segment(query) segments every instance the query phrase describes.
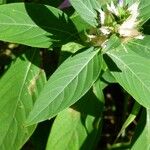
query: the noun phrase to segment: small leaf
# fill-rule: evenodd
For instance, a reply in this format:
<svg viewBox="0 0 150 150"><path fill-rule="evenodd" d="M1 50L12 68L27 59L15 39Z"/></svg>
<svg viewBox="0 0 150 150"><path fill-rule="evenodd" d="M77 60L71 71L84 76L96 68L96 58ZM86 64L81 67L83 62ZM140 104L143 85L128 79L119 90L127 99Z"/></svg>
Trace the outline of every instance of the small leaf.
<svg viewBox="0 0 150 150"><path fill-rule="evenodd" d="M109 70L108 68L102 75L102 80L104 80L104 82L109 83L116 83L116 81L114 77Z"/></svg>
<svg viewBox="0 0 150 150"><path fill-rule="evenodd" d="M81 18L79 14L75 13L70 17L70 18L74 24L76 28L79 33L91 28L93 26L90 25Z"/></svg>
<svg viewBox="0 0 150 150"><path fill-rule="evenodd" d="M97 98L102 102L100 103L104 103L104 99L106 99L104 97L103 90L107 85L107 84L99 79L93 84L93 92Z"/></svg>
<svg viewBox="0 0 150 150"><path fill-rule="evenodd" d="M75 34L77 34L77 32L73 24L65 14L61 11L60 10L53 7L40 4L15 3L17 4L13 4L1 5L0 8L0 40L10 42L28 45L33 47L37 47L48 48L53 44L60 44L65 43L72 40L73 39L75 39Z"/></svg>
<svg viewBox="0 0 150 150"><path fill-rule="evenodd" d="M70 42L62 46L61 51L63 51L73 53L77 52L79 50L84 47L84 46L78 43L72 42Z"/></svg>
<svg viewBox="0 0 150 150"><path fill-rule="evenodd" d="M87 92L98 77L101 69L101 57L99 54L98 56L99 50L96 50L92 47L87 50L83 52L77 54L67 59L56 71L50 78L47 83L35 104L33 109L28 118L27 123L29 125L51 118L57 114L64 109L70 106L78 100Z"/></svg>
<svg viewBox="0 0 150 150"><path fill-rule="evenodd" d="M0 150L17 150L21 148L22 146L27 140L30 137L36 126L25 127L25 122L26 118L31 110L33 106L33 104L40 92L45 82L46 81L44 72L38 67L40 64L40 56L39 51L35 49L34 51L30 49L30 51L28 50L25 57L24 55L16 60L16 61L3 76L0 81L0 90L1 88L0 95L0 129Z"/></svg>

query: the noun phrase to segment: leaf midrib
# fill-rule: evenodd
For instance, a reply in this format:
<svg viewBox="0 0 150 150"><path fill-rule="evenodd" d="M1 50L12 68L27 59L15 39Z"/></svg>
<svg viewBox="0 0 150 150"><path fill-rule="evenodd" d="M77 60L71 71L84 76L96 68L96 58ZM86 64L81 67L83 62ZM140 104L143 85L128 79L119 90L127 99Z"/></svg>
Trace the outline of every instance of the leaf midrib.
<svg viewBox="0 0 150 150"><path fill-rule="evenodd" d="M113 54L109 52L107 54L111 55L113 57L121 63L128 68L131 73L135 76L146 89L150 92L150 90L142 81L130 67L131 66L129 66L120 59L120 58Z"/></svg>
<svg viewBox="0 0 150 150"><path fill-rule="evenodd" d="M145 48L150 50L150 48L147 46L145 46L136 42L132 42L134 41L130 42L133 46L133 44L144 48Z"/></svg>
<svg viewBox="0 0 150 150"><path fill-rule="evenodd" d="M92 57L91 55L91 57L88 61L76 74L70 81L71 82L68 82L67 86L66 84L64 88L62 88L62 90L50 101L49 102L47 106L45 107L40 111L37 111L39 112L35 115L33 116L35 117L31 119L33 120L29 122L31 122L44 110L48 107L49 107L49 106L61 93L67 88L70 83L71 85L71 83L80 73L87 65L97 54L98 53L98 49L96 53L95 51L95 55L94 53Z"/></svg>
<svg viewBox="0 0 150 150"><path fill-rule="evenodd" d="M12 122L15 117L17 107L21 97L24 86L28 75L32 64L33 63L29 62L28 66L26 70L27 70L22 83L19 94L18 93L18 98L16 104L16 108L15 106L14 113L12 119L12 120L9 125L8 129L2 141L3 142L9 130L10 126ZM35 50L32 56L31 61L32 61L35 55L36 51L37 50Z"/></svg>
<svg viewBox="0 0 150 150"><path fill-rule="evenodd" d="M27 24L17 23L0 23L0 25L14 26L22 26L34 28L38 28L43 30L45 29L41 29L43 28L47 29L51 29L55 31L60 32L67 34L69 34L71 36L75 35L69 32L63 31L65 30L60 30L57 28L53 28L49 26L41 26L42 25L39 26L31 24ZM46 31L44 32L48 32L48 33L50 32ZM38 27L42 27L40 28Z"/></svg>

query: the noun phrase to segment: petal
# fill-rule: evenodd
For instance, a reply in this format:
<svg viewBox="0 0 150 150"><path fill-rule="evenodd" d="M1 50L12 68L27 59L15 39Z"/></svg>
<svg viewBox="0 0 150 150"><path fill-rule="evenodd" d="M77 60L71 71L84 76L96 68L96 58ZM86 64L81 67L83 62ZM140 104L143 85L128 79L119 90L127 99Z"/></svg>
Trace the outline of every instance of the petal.
<svg viewBox="0 0 150 150"><path fill-rule="evenodd" d="M100 23L103 25L105 21L105 13L101 10L99 10L100 14Z"/></svg>
<svg viewBox="0 0 150 150"><path fill-rule="evenodd" d="M111 32L109 28L104 26L103 25L100 29L101 32L105 35L109 35Z"/></svg>
<svg viewBox="0 0 150 150"><path fill-rule="evenodd" d="M118 11L115 7L114 3L111 1L111 5L109 6L107 3L107 8L109 11L117 16L119 15Z"/></svg>

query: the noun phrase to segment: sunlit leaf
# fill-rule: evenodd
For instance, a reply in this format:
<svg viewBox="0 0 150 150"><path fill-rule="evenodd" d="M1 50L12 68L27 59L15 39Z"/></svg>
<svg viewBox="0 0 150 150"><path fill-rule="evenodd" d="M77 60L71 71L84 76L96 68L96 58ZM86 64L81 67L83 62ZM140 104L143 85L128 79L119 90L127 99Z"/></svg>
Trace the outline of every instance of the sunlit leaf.
<svg viewBox="0 0 150 150"><path fill-rule="evenodd" d="M95 0L70 0L70 1L72 5L81 17L88 23L92 26L97 26L97 20L96 22L97 14L96 9L98 10L99 7L100 9L99 3Z"/></svg>
<svg viewBox="0 0 150 150"><path fill-rule="evenodd" d="M98 54L100 50L96 50L92 47L85 51L77 54L67 59L54 73L50 78L47 83L36 102L32 111L29 116L28 121L27 119L27 124L32 124L51 118L64 109L70 106L78 100L87 92L98 77L101 69L101 56Z"/></svg>
<svg viewBox="0 0 150 150"><path fill-rule="evenodd" d="M132 51L132 50L125 45L121 44L118 48L108 51L107 53L109 57L106 58L107 63L111 72L115 78L118 83L130 94L135 98L138 102L139 103L145 107L150 108L150 99L149 101L150 93L150 75L149 77L150 71L150 59L145 58Z"/></svg>

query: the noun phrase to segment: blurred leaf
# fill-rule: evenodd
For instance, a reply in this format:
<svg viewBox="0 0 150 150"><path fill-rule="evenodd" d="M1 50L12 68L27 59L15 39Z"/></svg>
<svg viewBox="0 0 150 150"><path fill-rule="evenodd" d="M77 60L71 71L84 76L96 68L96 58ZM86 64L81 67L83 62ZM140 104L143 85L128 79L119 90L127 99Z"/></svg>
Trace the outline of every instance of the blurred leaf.
<svg viewBox="0 0 150 150"><path fill-rule="evenodd" d="M135 100L142 105L147 108L150 108L150 103L149 99L150 95L150 75L149 77L150 71L150 59L149 59L142 57L136 53L134 52L125 45L121 44L118 48L108 51L107 53L109 57L106 57L106 59L108 67L118 83L131 95L133 96Z"/></svg>
<svg viewBox="0 0 150 150"><path fill-rule="evenodd" d="M136 131L132 141L132 145L131 150L141 150L139 149L145 150L149 150L150 148L150 109L145 109L147 110L144 110L138 123Z"/></svg>
<svg viewBox="0 0 150 150"><path fill-rule="evenodd" d="M6 0L0 0L0 4L5 4L6 2Z"/></svg>
<svg viewBox="0 0 150 150"><path fill-rule="evenodd" d="M127 5L128 3L129 6L138 1L140 0L124 0L125 4Z"/></svg>
<svg viewBox="0 0 150 150"><path fill-rule="evenodd" d="M69 108L65 110L58 114L51 130L47 145L47 150L53 149L54 150L80 150L78 149L86 150L90 150L95 149L99 136L100 132L99 127L101 120L100 115L103 107L103 103L102 103L96 98L92 92L93 91L90 91L77 103L71 108Z"/></svg>
<svg viewBox="0 0 150 150"><path fill-rule="evenodd" d="M22 146L27 140L31 135L35 128L35 126L25 127L25 122L26 118L31 110L33 106L33 104L42 89L45 82L46 81L44 72L39 68L41 62L40 61L40 57L39 52L36 48L34 51L30 49L26 54L26 56L24 56L24 55L16 60L16 61L9 69L1 79L0 82L0 100L1 98L0 105L0 114L1 112L0 119L0 149L3 150L17 150L21 148Z"/></svg>
<svg viewBox="0 0 150 150"><path fill-rule="evenodd" d="M51 118L57 114L64 109L70 106L77 101L87 92L98 77L101 69L101 57L99 54L98 56L99 50L96 50L92 47L82 52L75 55L74 55L66 60L54 73L50 78L47 83L35 104L33 109L29 116L28 120L27 121L27 125L32 124Z"/></svg>
<svg viewBox="0 0 150 150"><path fill-rule="evenodd" d="M52 44L56 45L58 44L62 44L72 40L73 39L75 39L75 34L77 34L77 32L75 29L73 24L65 14L61 11L60 10L50 6L42 5L38 4L20 3L14 3L16 4L12 4L2 5L0 7L0 40L28 45L34 47L38 47L47 48L51 46Z"/></svg>

